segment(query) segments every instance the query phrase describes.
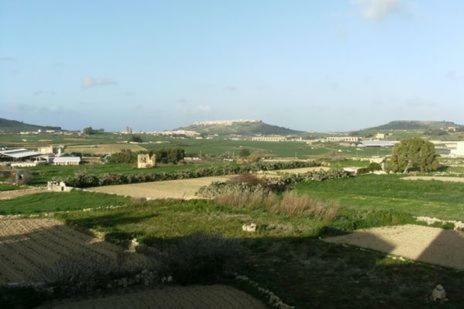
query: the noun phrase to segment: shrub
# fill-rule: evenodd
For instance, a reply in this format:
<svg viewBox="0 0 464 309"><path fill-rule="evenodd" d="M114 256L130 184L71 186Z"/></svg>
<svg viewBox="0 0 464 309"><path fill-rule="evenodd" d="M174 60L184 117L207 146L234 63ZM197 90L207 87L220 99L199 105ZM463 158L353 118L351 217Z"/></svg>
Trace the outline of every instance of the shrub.
<svg viewBox="0 0 464 309"><path fill-rule="evenodd" d="M211 283L216 281L227 274L237 270L239 263L243 258L244 253L243 249L237 240L225 238L223 236L200 233L196 233L181 239L178 243L169 249L167 254L162 262L163 272L167 275L171 275L174 281L181 284Z"/></svg>
<svg viewBox="0 0 464 309"><path fill-rule="evenodd" d="M367 174L375 171L379 171L382 170L382 166L380 164L373 162L368 165L368 166L364 168L360 168L358 171L358 174Z"/></svg>
<svg viewBox="0 0 464 309"><path fill-rule="evenodd" d="M112 154L112 155L108 157L107 161L110 163L123 164L121 163L131 164L137 162L137 154L133 152L129 149L122 149L120 152Z"/></svg>

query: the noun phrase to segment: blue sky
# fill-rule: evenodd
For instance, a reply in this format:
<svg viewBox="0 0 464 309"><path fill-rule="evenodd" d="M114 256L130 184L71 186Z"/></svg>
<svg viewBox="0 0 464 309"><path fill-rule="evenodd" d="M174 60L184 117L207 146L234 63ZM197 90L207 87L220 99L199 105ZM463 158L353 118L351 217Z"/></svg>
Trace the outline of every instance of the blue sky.
<svg viewBox="0 0 464 309"><path fill-rule="evenodd" d="M169 129L200 120L233 119L261 119L267 122L297 129L327 131L357 129L398 119L449 120L464 123L464 0L333 0L329 1L265 0L103 1L32 1L0 0L0 117L76 129L88 125L115 131L128 126L138 129Z"/></svg>

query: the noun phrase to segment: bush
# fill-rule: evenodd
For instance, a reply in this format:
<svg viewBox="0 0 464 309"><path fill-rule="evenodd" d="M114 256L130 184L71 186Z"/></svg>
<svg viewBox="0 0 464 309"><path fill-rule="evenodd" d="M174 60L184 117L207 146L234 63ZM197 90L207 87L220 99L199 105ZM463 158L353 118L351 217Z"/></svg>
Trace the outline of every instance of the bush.
<svg viewBox="0 0 464 309"><path fill-rule="evenodd" d="M121 164L125 163L126 164L132 164L137 162L137 153L135 153L128 149L122 149L120 152L112 154L112 155L108 157L108 163L112 163Z"/></svg>
<svg viewBox="0 0 464 309"><path fill-rule="evenodd" d="M196 233L181 239L177 244L170 248L168 253L162 262L164 274L172 276L174 281L181 284L212 283L227 275L237 270L240 262L243 258L244 253L243 249L237 240L225 238L223 236L200 233Z"/></svg>
<svg viewBox="0 0 464 309"><path fill-rule="evenodd" d="M375 171L379 171L382 170L382 166L380 164L373 162L368 165L368 166L364 168L360 168L358 171L358 174L367 174Z"/></svg>

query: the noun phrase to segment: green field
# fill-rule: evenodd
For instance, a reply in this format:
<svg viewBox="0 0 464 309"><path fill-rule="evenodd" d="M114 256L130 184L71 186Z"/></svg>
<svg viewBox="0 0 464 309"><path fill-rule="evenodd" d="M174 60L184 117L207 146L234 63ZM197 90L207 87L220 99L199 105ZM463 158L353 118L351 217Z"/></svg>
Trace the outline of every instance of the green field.
<svg viewBox="0 0 464 309"><path fill-rule="evenodd" d="M0 182L0 191L6 191L19 189L21 187L17 186L8 184L1 184Z"/></svg>
<svg viewBox="0 0 464 309"><path fill-rule="evenodd" d="M218 205L211 201L194 200L190 201L161 200L145 202L101 194L77 191L69 193L46 193L27 196L8 201L0 201L0 214L26 214L42 212L59 211L54 217L65 221L73 226L101 233L109 241L125 246L134 236L140 242L154 247L161 251L192 233L201 232L219 234L238 240L245 249L240 260L240 273L249 277L263 287L271 290L278 295L287 303L302 308L318 306L369 307L377 307L380 303L384 307L428 306L427 296L436 284L440 283L446 286L450 300L447 304L457 307L464 305L464 296L460 291L463 283L461 272L391 258L381 253L324 243L317 238L334 228L341 232L348 232L355 228L397 224L412 222L412 217L400 212L347 207L342 207L335 219L329 222L312 217L269 212L260 208L240 208L224 205ZM242 225L251 222L259 224L256 234L242 231ZM121 206L113 209L95 209L91 211L82 211L78 209L104 207L106 206ZM240 286L253 293L252 288L233 282L229 282ZM363 180L374 177L366 176ZM350 178L346 183L352 183Z"/></svg>
<svg viewBox="0 0 464 309"><path fill-rule="evenodd" d="M104 164L90 165L68 166L41 165L29 169L33 172L33 179L31 184L45 184L46 182L55 178L60 179L75 175L77 173L84 172L90 175L101 175L110 173L130 175L133 174L140 174L165 173L191 170L208 167L224 165L229 163L200 163L196 164L161 165L150 169L139 169L133 164Z"/></svg>
<svg viewBox="0 0 464 309"><path fill-rule="evenodd" d="M21 214L32 214L45 212L68 211L102 207L129 205L132 203L130 199L113 195L76 191L64 193L51 192L22 196L12 200L0 200L0 215Z"/></svg>
<svg viewBox="0 0 464 309"><path fill-rule="evenodd" d="M393 210L397 211L406 212L416 216L433 216L444 219L449 219L464 220L464 184L456 183L449 183L437 181L407 181L399 179L403 176L393 175L366 175L348 179L333 180L322 182L313 182L300 184L295 188L299 193L309 194L314 197L329 200L334 200L344 207L355 209Z"/></svg>
<svg viewBox="0 0 464 309"><path fill-rule="evenodd" d="M146 203L110 210L98 210L90 212L75 212L59 215L62 219L73 225L95 230L106 235L107 240L122 244L135 237L141 242L161 250L195 232L215 233L239 240L247 252L242 258L240 272L279 295L286 303L302 308L318 306L341 306L354 308L363 307L377 307L380 303L385 307L428 305L426 298L437 282L445 284L450 294L450 304L455 306L464 305L464 295L459 292L462 284L462 276L460 272L389 258L385 254L328 244L317 239L328 223L302 216L293 216L270 213L259 209L237 208L216 205L211 202L201 201L153 201ZM348 210L341 213L339 218L329 224L337 227L356 226L355 221L369 223L365 226L403 223L409 220L407 216L392 213ZM256 233L242 232L241 225L250 222L258 223L259 228ZM385 218L376 222L375 218Z"/></svg>
<svg viewBox="0 0 464 309"><path fill-rule="evenodd" d="M142 136L144 143L139 145L149 150L157 150L165 148L182 148L186 150L187 155L215 156L226 156L231 157L238 154L241 148L247 148L260 155L266 156L307 158L308 157L331 157L350 156L363 157L377 155L384 155L390 153L391 149L364 149L352 147L345 147L329 143L310 145L300 142L261 142L244 140L240 141L218 138L211 139L171 138L143 134ZM0 134L0 145L12 147L20 147L33 148L52 144L57 145L66 145L76 147L80 145L84 146L121 143L127 141L129 137L123 134L103 133L88 136L75 134L71 135L47 134L32 134L28 135L14 134Z"/></svg>

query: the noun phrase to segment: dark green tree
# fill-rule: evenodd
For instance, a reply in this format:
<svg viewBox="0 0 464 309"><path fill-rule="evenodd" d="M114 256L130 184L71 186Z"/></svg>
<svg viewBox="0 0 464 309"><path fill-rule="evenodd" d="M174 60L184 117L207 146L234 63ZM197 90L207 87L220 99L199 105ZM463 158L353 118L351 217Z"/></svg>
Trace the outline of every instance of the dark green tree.
<svg viewBox="0 0 464 309"><path fill-rule="evenodd" d="M246 148L241 148L243 149L240 149L239 153L239 157L244 158L246 158L250 156L251 155L251 151L250 150Z"/></svg>
<svg viewBox="0 0 464 309"><path fill-rule="evenodd" d="M420 138L414 138L412 139L404 140L394 147L391 160L390 167L392 171L407 173L410 171L415 171L428 172L436 170L439 168L438 156L440 156L436 153L435 146L430 142Z"/></svg>

